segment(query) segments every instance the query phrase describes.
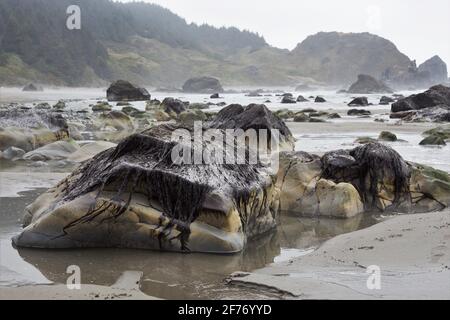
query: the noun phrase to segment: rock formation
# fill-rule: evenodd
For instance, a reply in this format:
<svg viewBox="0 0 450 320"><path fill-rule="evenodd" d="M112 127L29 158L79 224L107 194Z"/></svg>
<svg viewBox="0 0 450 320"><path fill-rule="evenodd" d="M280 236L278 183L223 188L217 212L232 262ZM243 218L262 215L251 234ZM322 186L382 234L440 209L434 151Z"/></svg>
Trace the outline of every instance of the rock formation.
<svg viewBox="0 0 450 320"><path fill-rule="evenodd" d="M362 94L386 93L393 93L393 91L383 83L368 75L360 74L357 81L351 85L348 91L349 93Z"/></svg>
<svg viewBox="0 0 450 320"><path fill-rule="evenodd" d="M112 84L107 90L107 97L108 101L143 101L150 100L151 96L145 88L139 88L127 81L122 80L118 80Z"/></svg>
<svg viewBox="0 0 450 320"><path fill-rule="evenodd" d="M218 79L210 77L198 77L187 80L183 86L183 91L190 93L220 93L224 92L224 91Z"/></svg>

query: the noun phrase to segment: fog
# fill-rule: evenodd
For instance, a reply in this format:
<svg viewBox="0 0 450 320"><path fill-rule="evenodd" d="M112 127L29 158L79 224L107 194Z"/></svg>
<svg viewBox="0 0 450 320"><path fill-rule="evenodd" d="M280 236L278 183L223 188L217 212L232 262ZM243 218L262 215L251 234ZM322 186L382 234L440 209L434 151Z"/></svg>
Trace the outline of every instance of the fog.
<svg viewBox="0 0 450 320"><path fill-rule="evenodd" d="M200 0L145 0L145 2L155 3L167 8L184 18L189 22L206 23L216 26L232 26L257 32L263 35L268 43L279 48L292 49L307 36L322 31L363 32L370 32L386 38L394 42L401 51L420 63L437 54L446 62L450 64L450 1L446 0L343 0L339 1L329 0L300 1L294 0L261 0L257 1L249 0L232 0L222 1ZM120 0L125 3L131 0Z"/></svg>

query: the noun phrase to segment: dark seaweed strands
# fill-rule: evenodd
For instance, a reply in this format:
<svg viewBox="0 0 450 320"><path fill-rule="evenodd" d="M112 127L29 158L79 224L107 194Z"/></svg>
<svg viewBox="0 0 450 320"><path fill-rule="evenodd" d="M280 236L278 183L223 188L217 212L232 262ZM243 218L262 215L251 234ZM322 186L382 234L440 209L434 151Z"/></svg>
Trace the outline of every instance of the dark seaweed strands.
<svg viewBox="0 0 450 320"><path fill-rule="evenodd" d="M378 196L378 187L386 179L393 179L394 191L394 199L391 206L386 210L395 210L405 200L405 196L410 198L409 188L409 184L411 173L410 169L400 155L394 150L378 143L370 143L348 151L344 150L340 150L329 153L322 158L323 168L323 177L338 182L345 182L352 183L357 189L367 209L377 208L376 200Z"/></svg>
<svg viewBox="0 0 450 320"><path fill-rule="evenodd" d="M222 181L232 185L232 196L237 206L244 226L249 220L249 213L245 210L239 210L246 207L251 197L251 190L255 188L262 188L263 182L259 174L257 166L243 165L220 165L180 166L173 164L171 157L171 152L176 143L166 141L144 134L135 134L124 140L114 149L107 150L86 163L78 170L79 176L66 187L63 201L68 201L98 189L96 200L107 186L113 184L118 186L116 193L109 203L96 208L96 201L87 213L80 218L68 224L64 229L64 235L68 229L77 225L90 222L108 210L114 213L104 220L115 219L128 210L133 193L138 192L146 195L150 204L152 199L160 203L162 214L171 220L160 232L160 246L173 227L180 232L179 237L182 251L189 251L188 242L190 231L190 224L196 220L199 214L206 196L216 186L210 181L202 181L202 178L216 177L216 181ZM123 202L122 197L125 192L129 193L128 199ZM261 202L261 207L266 204Z"/></svg>
<svg viewBox="0 0 450 320"><path fill-rule="evenodd" d="M404 195L410 196L409 191L409 184L411 172L408 166L399 154L394 150L377 143L372 143L367 145L355 148L350 153L359 164L359 191L363 196L364 204L367 200L371 200L371 208L376 207L376 197L378 188L378 184L383 182L386 177L394 177L394 200L388 210L396 209L401 204ZM367 191L365 180L368 174L370 182L369 188Z"/></svg>

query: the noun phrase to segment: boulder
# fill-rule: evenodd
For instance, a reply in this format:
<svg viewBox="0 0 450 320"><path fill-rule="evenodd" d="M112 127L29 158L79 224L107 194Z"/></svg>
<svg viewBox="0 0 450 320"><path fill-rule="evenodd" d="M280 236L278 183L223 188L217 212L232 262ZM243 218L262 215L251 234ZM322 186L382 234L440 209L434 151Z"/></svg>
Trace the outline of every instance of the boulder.
<svg viewBox="0 0 450 320"><path fill-rule="evenodd" d="M393 93L393 90L388 87L383 83L368 75L360 74L356 82L352 84L347 93L358 94L365 94L386 93Z"/></svg>
<svg viewBox="0 0 450 320"><path fill-rule="evenodd" d="M183 91L190 93L223 93L224 91L218 79L210 77L195 77L187 80L183 86Z"/></svg>
<svg viewBox="0 0 450 320"><path fill-rule="evenodd" d="M379 136L378 140L385 141L394 142L398 140L397 136L394 134L388 131L382 131Z"/></svg>
<svg viewBox="0 0 450 320"><path fill-rule="evenodd" d="M194 122L199 121L206 121L207 119L205 113L200 110L196 109L184 111L183 112L179 114L178 118L181 123L188 125L192 125Z"/></svg>
<svg viewBox="0 0 450 320"><path fill-rule="evenodd" d="M442 146L446 145L446 141L440 136L436 134L432 134L422 140L419 144L423 146L428 145L438 145Z"/></svg>
<svg viewBox="0 0 450 320"><path fill-rule="evenodd" d="M260 164L225 165L217 164L206 165L174 164L171 155L175 148L184 148L184 142L175 142L171 140L174 129L190 130L184 127L164 125L128 137L115 148L106 150L83 164L70 176L42 195L26 209L23 231L12 240L17 247L58 249L65 248L93 248L112 247L145 249L186 252L232 253L241 251L248 239L261 235L276 227L279 194L275 185L276 177L268 173L267 168ZM202 141L202 147L208 149L208 144Z"/></svg>
<svg viewBox="0 0 450 320"><path fill-rule="evenodd" d="M19 148L12 146L2 152L2 157L5 159L14 161L15 160L20 159L25 155L25 151Z"/></svg>
<svg viewBox="0 0 450 320"><path fill-rule="evenodd" d="M367 97L358 97L354 99L347 105L350 106L368 106L369 104Z"/></svg>
<svg viewBox="0 0 450 320"><path fill-rule="evenodd" d="M331 113L330 115L329 113L327 117L330 119L338 119L342 117L337 113Z"/></svg>
<svg viewBox="0 0 450 320"><path fill-rule="evenodd" d="M104 127L111 127L117 130L118 131L129 131L134 129L133 123L130 117L124 113L120 111L109 111L111 112L101 114L100 116L100 120L102 121Z"/></svg>
<svg viewBox="0 0 450 320"><path fill-rule="evenodd" d="M211 95L210 98L211 99L217 99L221 98L219 94L220 93L215 93Z"/></svg>
<svg viewBox="0 0 450 320"><path fill-rule="evenodd" d="M169 97L165 98L161 104L161 106L167 114L168 114L172 117L176 117L177 116L181 113L185 111L186 111L186 107L183 101Z"/></svg>
<svg viewBox="0 0 450 320"><path fill-rule="evenodd" d="M145 101L150 100L151 96L145 88L140 88L135 86L129 82L122 80L118 80L110 85L110 86L107 90L107 101Z"/></svg>
<svg viewBox="0 0 450 320"><path fill-rule="evenodd" d="M286 109L277 110L277 111L273 113L280 118L284 120L289 119L294 117L295 115L293 111Z"/></svg>
<svg viewBox="0 0 450 320"><path fill-rule="evenodd" d="M98 103L92 107L92 111L95 112L105 112L110 111L112 110L112 106L107 102L100 102Z"/></svg>
<svg viewBox="0 0 450 320"><path fill-rule="evenodd" d="M66 103L63 101L61 100L57 102L53 107L53 109L58 110L64 110L66 107Z"/></svg>
<svg viewBox="0 0 450 320"><path fill-rule="evenodd" d="M140 113L141 111L136 108L135 108L131 106L124 106L121 111L126 114L132 116L132 114Z"/></svg>
<svg viewBox="0 0 450 320"><path fill-rule="evenodd" d="M361 109L350 109L347 113L348 116L366 116L371 115L371 112L367 110Z"/></svg>
<svg viewBox="0 0 450 320"><path fill-rule="evenodd" d="M278 130L280 136L279 147L280 150L293 150L295 145L295 140L291 132L284 122L284 121L272 113L265 105L251 104L246 107L236 104L232 104L221 110L215 117L209 126L209 128L223 129L241 129L246 132L249 129L258 130L263 129L267 130L268 136L272 129Z"/></svg>
<svg viewBox="0 0 450 320"><path fill-rule="evenodd" d="M428 90L422 93L412 95L406 98L401 99L391 105L391 113L400 112L412 110L418 110L433 107L439 106L445 109L450 110L450 88L443 85L438 85L432 87Z"/></svg>
<svg viewBox="0 0 450 320"><path fill-rule="evenodd" d="M294 122L309 122L310 118L308 115L302 112L295 114L294 118Z"/></svg>
<svg viewBox="0 0 450 320"><path fill-rule="evenodd" d="M380 100L379 105L388 105L396 101L396 100L387 96L382 96Z"/></svg>
<svg viewBox="0 0 450 320"><path fill-rule="evenodd" d="M83 145L74 152L70 154L66 159L73 162L81 163L92 158L96 155L108 149L115 148L117 144L105 141L96 141L94 142L90 142Z"/></svg>
<svg viewBox="0 0 450 320"><path fill-rule="evenodd" d="M296 101L299 102L308 102L309 100L305 98L301 95L299 95Z"/></svg>
<svg viewBox="0 0 450 320"><path fill-rule="evenodd" d="M315 99L315 103L323 103L327 102L326 99L322 98L324 97L317 96Z"/></svg>
<svg viewBox="0 0 450 320"><path fill-rule="evenodd" d="M59 160L65 159L69 157L72 153L76 152L79 148L78 144L73 141L57 141L46 145L42 147L26 153L23 157L24 160L38 161Z"/></svg>
<svg viewBox="0 0 450 320"><path fill-rule="evenodd" d="M282 104L295 104L296 102L296 100L291 96L284 96L281 101Z"/></svg>
<svg viewBox="0 0 450 320"><path fill-rule="evenodd" d="M337 184L332 181L321 178L322 170L322 165L320 157L303 152L288 152L280 154L280 170L278 177L277 185L280 190L280 210L293 213L299 214L303 216L320 216L342 218L350 218L364 211L364 207L357 190L351 184L345 183L341 183Z"/></svg>
<svg viewBox="0 0 450 320"><path fill-rule="evenodd" d="M0 109L0 150L4 150L10 147L16 147L22 149L27 152L52 142L65 139L69 137L68 129L68 125L66 121L60 114L56 114L45 110L26 110L18 108L7 108L5 109Z"/></svg>

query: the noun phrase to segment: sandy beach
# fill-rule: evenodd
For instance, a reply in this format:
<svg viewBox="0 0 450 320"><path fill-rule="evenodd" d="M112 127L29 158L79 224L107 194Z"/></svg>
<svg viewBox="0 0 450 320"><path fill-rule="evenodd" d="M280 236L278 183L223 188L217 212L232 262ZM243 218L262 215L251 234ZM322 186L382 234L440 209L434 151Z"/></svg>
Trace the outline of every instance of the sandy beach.
<svg viewBox="0 0 450 320"><path fill-rule="evenodd" d="M313 253L300 258L281 263L277 263L251 273L236 273L229 280L232 285L257 287L261 290L277 291L281 297L300 299L450 299L450 273L450 210L437 213L398 216L364 230L338 236L328 241ZM369 276L366 272L367 266L379 266L381 273L381 289L369 290L366 284Z"/></svg>

